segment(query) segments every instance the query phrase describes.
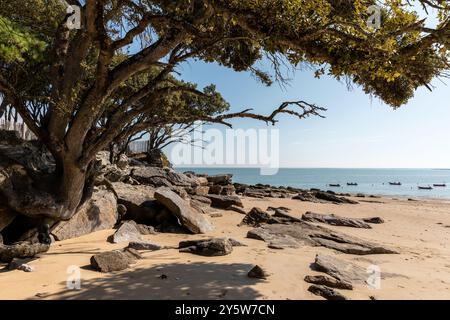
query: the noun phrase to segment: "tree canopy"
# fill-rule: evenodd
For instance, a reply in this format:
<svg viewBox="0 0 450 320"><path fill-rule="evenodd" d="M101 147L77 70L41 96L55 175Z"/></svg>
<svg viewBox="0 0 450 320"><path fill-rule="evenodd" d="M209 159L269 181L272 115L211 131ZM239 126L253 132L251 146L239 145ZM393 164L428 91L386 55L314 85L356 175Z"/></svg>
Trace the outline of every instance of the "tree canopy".
<svg viewBox="0 0 450 320"><path fill-rule="evenodd" d="M267 85L282 78L279 65L284 62L294 66L307 64L317 69L316 76L327 74L337 79L345 79L394 107L405 105L419 86L429 86L434 77L445 77L449 68L450 18L448 2L440 0L414 1L437 12L439 24L429 28L414 10L413 1L387 0L380 2L373 0L156 0L106 0L66 1L81 8L81 29L73 30L68 27L66 9L58 0L0 0L0 90L6 102L17 110L28 126L48 148L55 158L59 183L56 191L46 190L55 197L55 204L43 214L57 218L69 218L79 205L86 186L86 176L96 153L118 137L127 137L139 123L162 125L177 122L190 121L194 118L228 124L227 120L234 117L246 117L273 123L279 114L287 114L301 118L320 114L321 109L313 104L302 101L281 104L271 115L263 116L250 109L231 114L222 114L228 107L213 86L198 90L195 84L185 83L175 79L178 64L191 59L215 62L239 72L250 71ZM368 22L371 5L380 5L381 27L375 30ZM264 58L272 62L272 70L260 70L256 66ZM15 203L17 210L25 210Z"/></svg>

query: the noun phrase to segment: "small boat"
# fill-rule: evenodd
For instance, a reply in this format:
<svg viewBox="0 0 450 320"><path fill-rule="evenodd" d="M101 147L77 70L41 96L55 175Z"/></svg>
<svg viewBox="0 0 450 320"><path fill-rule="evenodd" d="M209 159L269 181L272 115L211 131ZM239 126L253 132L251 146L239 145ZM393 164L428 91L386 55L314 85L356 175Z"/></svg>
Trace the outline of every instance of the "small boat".
<svg viewBox="0 0 450 320"><path fill-rule="evenodd" d="M445 184L433 184L434 187L447 187L447 185Z"/></svg>
<svg viewBox="0 0 450 320"><path fill-rule="evenodd" d="M341 185L339 184L329 184L329 187L341 187Z"/></svg>
<svg viewBox="0 0 450 320"><path fill-rule="evenodd" d="M423 187L419 186L419 188L418 186L419 190L433 190L433 187L429 186L427 187Z"/></svg>
<svg viewBox="0 0 450 320"><path fill-rule="evenodd" d="M358 183L347 183L347 186L358 186Z"/></svg>
<svg viewBox="0 0 450 320"><path fill-rule="evenodd" d="M389 182L390 185L395 186L401 186L402 185L401 182Z"/></svg>

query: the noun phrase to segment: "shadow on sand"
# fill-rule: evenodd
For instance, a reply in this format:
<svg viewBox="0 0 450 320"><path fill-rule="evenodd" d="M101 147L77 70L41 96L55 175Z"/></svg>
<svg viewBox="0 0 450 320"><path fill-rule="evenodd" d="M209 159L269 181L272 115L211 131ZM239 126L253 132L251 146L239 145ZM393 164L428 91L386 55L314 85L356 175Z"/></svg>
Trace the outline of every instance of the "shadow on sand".
<svg viewBox="0 0 450 320"><path fill-rule="evenodd" d="M177 263L163 264L157 267L129 269L119 273L107 274L100 278L81 280L81 290L66 290L53 294L44 295L39 298L46 299L80 299L84 300L99 299L162 299L166 300L185 299L255 299L262 298L262 294L250 287L260 281L248 278L247 273L254 266L249 264L234 264L198 263ZM87 266L81 269L87 270Z"/></svg>

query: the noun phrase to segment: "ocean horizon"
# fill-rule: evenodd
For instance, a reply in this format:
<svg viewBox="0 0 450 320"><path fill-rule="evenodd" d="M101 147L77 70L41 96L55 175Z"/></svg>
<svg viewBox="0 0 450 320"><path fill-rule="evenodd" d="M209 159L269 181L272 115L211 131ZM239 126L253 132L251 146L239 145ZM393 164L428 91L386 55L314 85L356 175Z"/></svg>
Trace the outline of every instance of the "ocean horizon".
<svg viewBox="0 0 450 320"><path fill-rule="evenodd" d="M318 188L324 190L332 190L337 192L360 193L371 195L450 199L450 169L431 168L427 169L393 168L280 168L276 175L260 175L260 168L238 167L193 167L179 166L174 168L183 172L190 171L212 175L219 174L233 174L233 181L237 183L250 184L265 184L275 186L291 187L305 189ZM446 184L446 187L433 187L434 184ZM419 187L430 187L434 188L430 190L420 190ZM401 182L400 186L389 185L392 182ZM357 183L357 186L348 186L347 183ZM340 184L340 187L331 187L330 184Z"/></svg>

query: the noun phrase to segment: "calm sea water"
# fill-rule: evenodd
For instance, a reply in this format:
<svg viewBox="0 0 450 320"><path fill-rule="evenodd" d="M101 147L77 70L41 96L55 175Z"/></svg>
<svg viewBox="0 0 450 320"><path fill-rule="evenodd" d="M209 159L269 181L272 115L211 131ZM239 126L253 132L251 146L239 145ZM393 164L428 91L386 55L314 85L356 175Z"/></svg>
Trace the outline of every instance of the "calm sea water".
<svg viewBox="0 0 450 320"><path fill-rule="evenodd" d="M278 174L271 176L266 176L260 175L260 170L253 168L182 168L178 167L177 170L182 171L193 171L199 173L206 173L210 175L228 173L233 174L233 181L238 183L253 184L261 183L276 186L288 186L306 189L315 188L340 192L360 193L380 195L436 198L446 198L450 199L450 170L418 169L298 169L284 168L279 170ZM419 190L417 186L429 186L447 183L447 187L441 188L436 187L431 190ZM401 182L402 186L391 186L388 182ZM341 188L332 188L328 186L330 184L341 184ZM352 183L358 183L358 186L346 186L347 182Z"/></svg>

